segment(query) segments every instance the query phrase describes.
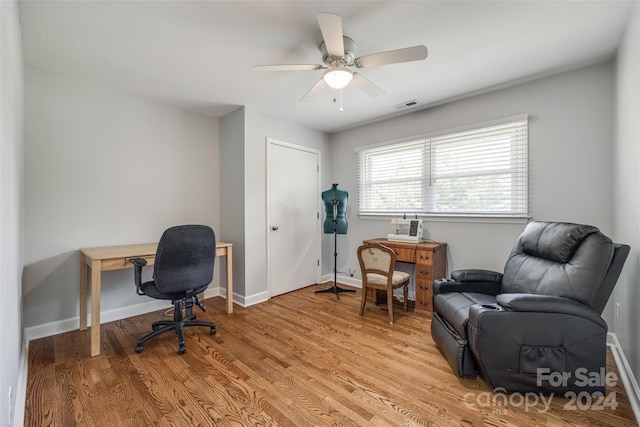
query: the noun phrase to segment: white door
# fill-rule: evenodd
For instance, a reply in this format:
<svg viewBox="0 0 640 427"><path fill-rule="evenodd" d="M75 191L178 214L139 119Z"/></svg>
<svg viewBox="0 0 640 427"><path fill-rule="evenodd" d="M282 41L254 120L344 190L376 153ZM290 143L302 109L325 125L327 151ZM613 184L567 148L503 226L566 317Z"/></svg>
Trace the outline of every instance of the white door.
<svg viewBox="0 0 640 427"><path fill-rule="evenodd" d="M320 255L321 251L320 224L320 186L319 175L320 153L312 149L268 139L268 242L269 287L271 297L318 283L320 279Z"/></svg>

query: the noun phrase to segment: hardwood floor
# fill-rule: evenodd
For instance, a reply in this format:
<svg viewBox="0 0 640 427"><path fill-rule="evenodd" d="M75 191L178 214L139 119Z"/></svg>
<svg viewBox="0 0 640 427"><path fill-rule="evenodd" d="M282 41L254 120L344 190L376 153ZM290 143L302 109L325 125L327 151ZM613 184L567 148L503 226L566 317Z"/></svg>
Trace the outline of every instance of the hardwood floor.
<svg viewBox="0 0 640 427"><path fill-rule="evenodd" d="M148 341L140 355L134 352L136 340L149 331L151 323L164 316L161 311L105 324L102 328L102 355L90 358L89 331L76 331L32 341L29 346L29 367L25 413L26 426L286 426L532 426L636 426L627 397L621 384L608 389L608 402L618 404L614 409L604 404L602 410L590 397L572 403L569 399L555 397L547 410L541 400L535 406L533 396L528 397L529 408L517 394L508 399L505 406L479 379L457 379L429 336L430 321L398 307L395 311L395 324L391 327L384 307L368 303L363 318L358 316L360 292L340 294L340 301L333 294L314 294L315 290L328 288L326 284L299 290L244 309L236 306L232 315L225 314L225 301L219 297L206 300L207 313L198 312L198 319L216 321L218 333L210 337L206 328L190 328L186 334L187 354L178 355L176 334L168 333ZM618 374L610 354L607 369ZM580 406L588 409L571 410Z"/></svg>

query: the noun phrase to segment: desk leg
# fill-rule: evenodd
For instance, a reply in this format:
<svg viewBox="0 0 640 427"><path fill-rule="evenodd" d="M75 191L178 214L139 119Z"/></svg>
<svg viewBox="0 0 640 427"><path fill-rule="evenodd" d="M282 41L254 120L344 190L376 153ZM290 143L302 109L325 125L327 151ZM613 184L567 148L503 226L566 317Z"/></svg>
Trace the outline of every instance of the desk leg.
<svg viewBox="0 0 640 427"><path fill-rule="evenodd" d="M91 283L92 287L91 300L91 356L93 357L99 355L101 350L100 321L100 303L101 281L101 260L93 260L91 266Z"/></svg>
<svg viewBox="0 0 640 427"><path fill-rule="evenodd" d="M83 331L87 329L87 305L88 293L87 282L88 266L85 258L83 254L81 254L80 277L80 330Z"/></svg>
<svg viewBox="0 0 640 427"><path fill-rule="evenodd" d="M233 281L232 258L232 248L228 247L226 252L227 270L227 289L226 310L227 314L233 313Z"/></svg>

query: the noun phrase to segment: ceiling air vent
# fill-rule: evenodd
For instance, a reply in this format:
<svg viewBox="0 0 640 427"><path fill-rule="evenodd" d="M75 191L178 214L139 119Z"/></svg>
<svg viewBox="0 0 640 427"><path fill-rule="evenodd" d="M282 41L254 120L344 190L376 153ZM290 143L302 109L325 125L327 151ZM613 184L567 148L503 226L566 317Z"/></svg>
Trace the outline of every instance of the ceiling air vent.
<svg viewBox="0 0 640 427"><path fill-rule="evenodd" d="M393 106L395 109L400 110L407 108L413 107L417 105L418 105L418 101L414 99L413 100L407 101Z"/></svg>

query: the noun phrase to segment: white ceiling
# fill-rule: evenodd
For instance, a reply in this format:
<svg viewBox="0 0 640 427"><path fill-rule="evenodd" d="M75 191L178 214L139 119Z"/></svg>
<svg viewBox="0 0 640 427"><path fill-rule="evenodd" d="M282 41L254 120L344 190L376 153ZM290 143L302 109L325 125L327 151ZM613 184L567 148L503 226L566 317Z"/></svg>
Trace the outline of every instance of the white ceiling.
<svg viewBox="0 0 640 427"><path fill-rule="evenodd" d="M635 1L339 1L55 1L19 0L25 64L68 76L92 84L147 97L211 116L220 117L242 105L258 107L272 114L315 129L331 132L400 112L392 106L414 99L419 102L418 108L501 85L575 68L613 58ZM331 100L333 92L329 89L309 103L299 103L300 99L321 76L323 71L257 72L252 65L285 63L322 64L318 46L322 39L317 20L320 11L341 14L344 34L357 43L356 56L422 44L429 48L427 60L358 70L389 94L373 101L350 85L343 92L343 113Z"/></svg>

